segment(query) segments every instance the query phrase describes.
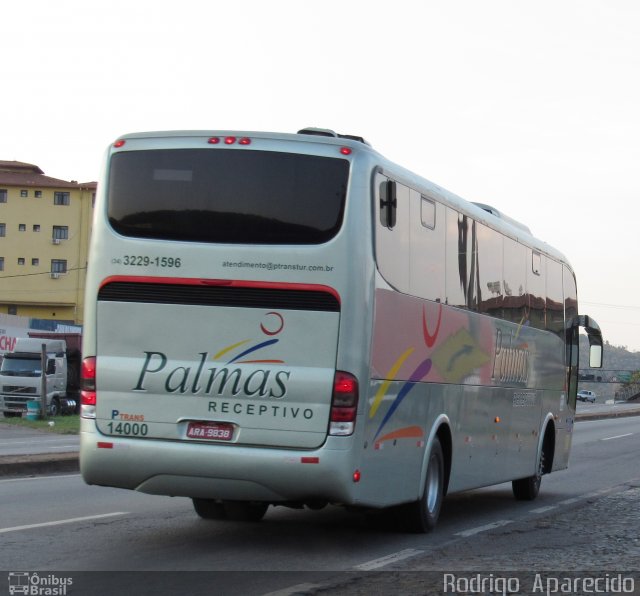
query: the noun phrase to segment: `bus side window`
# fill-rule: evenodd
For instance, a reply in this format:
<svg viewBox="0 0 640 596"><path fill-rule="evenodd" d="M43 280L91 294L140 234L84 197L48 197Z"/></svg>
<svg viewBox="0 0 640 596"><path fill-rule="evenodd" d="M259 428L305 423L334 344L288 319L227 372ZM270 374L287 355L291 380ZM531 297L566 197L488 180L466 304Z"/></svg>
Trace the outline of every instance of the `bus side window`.
<svg viewBox="0 0 640 596"><path fill-rule="evenodd" d="M562 264L547 258L546 261L547 268L546 283L546 329L551 332L563 338L565 330L564 317L564 306Z"/></svg>
<svg viewBox="0 0 640 596"><path fill-rule="evenodd" d="M437 302L444 302L445 294L445 216L446 210L445 206L411 188L410 197L410 293L415 296Z"/></svg>
<svg viewBox="0 0 640 596"><path fill-rule="evenodd" d="M477 239L476 235L477 231L476 223L472 218L453 209L447 207L446 246L446 290L447 304L461 308L477 311L478 262Z"/></svg>
<svg viewBox="0 0 640 596"><path fill-rule="evenodd" d="M374 201L381 214L376 226L376 260L378 269L387 282L396 289L405 293L411 293L409 288L410 282L410 230L409 201L410 189L406 186L388 178L381 174L377 174L374 186L375 196Z"/></svg>
<svg viewBox="0 0 640 596"><path fill-rule="evenodd" d="M423 196L420 197L421 217L421 222L422 226L431 230L434 230L436 225L436 206L433 200Z"/></svg>
<svg viewBox="0 0 640 596"><path fill-rule="evenodd" d="M522 325L526 325L529 319L528 304L526 293L527 251L525 246L508 237L504 237L504 288L503 315L506 320Z"/></svg>
<svg viewBox="0 0 640 596"><path fill-rule="evenodd" d="M546 290L544 264L541 253L534 250L528 249L531 265L527 271L527 292L529 300L529 319L532 327L538 329L546 329L545 317L546 297Z"/></svg>
<svg viewBox="0 0 640 596"><path fill-rule="evenodd" d="M563 286L565 318L566 348L566 364L568 372L568 397L571 407L575 409L575 405L578 382L579 356L579 329L575 322L578 318L577 288L575 278L569 268L565 266L563 268Z"/></svg>
<svg viewBox="0 0 640 596"><path fill-rule="evenodd" d="M503 318L503 305L504 295L503 280L504 276L503 269L503 235L480 223L476 223L477 237L477 271L478 285L477 289L478 299L478 308L480 312L499 318Z"/></svg>

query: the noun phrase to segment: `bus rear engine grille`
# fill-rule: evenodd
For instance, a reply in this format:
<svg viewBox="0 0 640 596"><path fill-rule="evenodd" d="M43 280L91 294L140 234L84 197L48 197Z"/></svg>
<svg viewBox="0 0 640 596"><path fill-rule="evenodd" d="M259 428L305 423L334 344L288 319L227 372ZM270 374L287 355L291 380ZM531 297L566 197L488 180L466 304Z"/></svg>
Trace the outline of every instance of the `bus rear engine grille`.
<svg viewBox="0 0 640 596"><path fill-rule="evenodd" d="M107 283L98 293L98 301L110 301L140 303L173 304L276 309L339 312L340 306L338 299L331 293L319 290L241 287L231 286L214 286L182 284L125 282L120 281Z"/></svg>

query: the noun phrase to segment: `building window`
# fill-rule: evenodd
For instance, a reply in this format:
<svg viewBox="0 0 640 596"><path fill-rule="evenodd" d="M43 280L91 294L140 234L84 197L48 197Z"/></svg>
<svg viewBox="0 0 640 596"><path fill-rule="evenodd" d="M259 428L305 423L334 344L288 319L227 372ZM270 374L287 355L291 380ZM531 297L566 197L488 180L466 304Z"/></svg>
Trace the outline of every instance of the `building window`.
<svg viewBox="0 0 640 596"><path fill-rule="evenodd" d="M17 264L20 265L25 265L25 258L21 257L20 256L17 260Z"/></svg>
<svg viewBox="0 0 640 596"><path fill-rule="evenodd" d="M6 236L6 224L4 223L0 223L0 237L2 237Z"/></svg>
<svg viewBox="0 0 640 596"><path fill-rule="evenodd" d="M19 224L19 231L22 232L26 231L26 224Z"/></svg>
<svg viewBox="0 0 640 596"><path fill-rule="evenodd" d="M36 232L40 232L41 226L38 224L34 224L33 227L33 231Z"/></svg>
<svg viewBox="0 0 640 596"><path fill-rule="evenodd" d="M0 257L0 271L4 271L4 257Z"/></svg>
<svg viewBox="0 0 640 596"><path fill-rule="evenodd" d="M20 191L20 195L23 199L24 198L28 197L28 190L22 190Z"/></svg>
<svg viewBox="0 0 640 596"><path fill-rule="evenodd" d="M18 310L17 305L8 305L8 311L7 311L9 315L16 315L18 314Z"/></svg>
<svg viewBox="0 0 640 596"><path fill-rule="evenodd" d="M54 192L54 205L69 205L70 203L70 193L68 192Z"/></svg>
<svg viewBox="0 0 640 596"><path fill-rule="evenodd" d="M32 258L31 262L32 266L39 266L39 258Z"/></svg>
<svg viewBox="0 0 640 596"><path fill-rule="evenodd" d="M52 236L54 240L64 240L68 239L68 226L53 226L53 236Z"/></svg>
<svg viewBox="0 0 640 596"><path fill-rule="evenodd" d="M5 189L0 189L0 203L6 203L7 201L7 190Z"/></svg>
<svg viewBox="0 0 640 596"><path fill-rule="evenodd" d="M42 198L42 191L40 190L35 190L34 193L35 198Z"/></svg>
<svg viewBox="0 0 640 596"><path fill-rule="evenodd" d="M51 273L67 273L67 260L57 259L53 259L51 262Z"/></svg>

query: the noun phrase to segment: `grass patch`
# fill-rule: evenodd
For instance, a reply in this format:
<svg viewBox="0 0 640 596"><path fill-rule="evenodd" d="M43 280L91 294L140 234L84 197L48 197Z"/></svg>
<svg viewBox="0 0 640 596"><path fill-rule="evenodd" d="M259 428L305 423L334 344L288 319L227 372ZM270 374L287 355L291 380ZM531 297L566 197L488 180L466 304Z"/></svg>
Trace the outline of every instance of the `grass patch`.
<svg viewBox="0 0 640 596"><path fill-rule="evenodd" d="M80 419L79 415L57 416L39 420L30 420L25 417L14 417L6 418L0 414L0 424L4 424L40 430L60 434L79 434L80 424ZM50 421L55 424L50 425Z"/></svg>

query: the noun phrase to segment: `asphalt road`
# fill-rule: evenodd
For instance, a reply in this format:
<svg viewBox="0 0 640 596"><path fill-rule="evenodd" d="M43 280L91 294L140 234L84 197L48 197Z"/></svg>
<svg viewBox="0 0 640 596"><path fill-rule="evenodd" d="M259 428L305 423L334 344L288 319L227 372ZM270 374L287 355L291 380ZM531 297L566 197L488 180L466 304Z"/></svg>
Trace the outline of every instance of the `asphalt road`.
<svg viewBox="0 0 640 596"><path fill-rule="evenodd" d="M346 594L423 593L424 574L435 573L439 578L447 568L465 568L474 563L489 569L493 560L497 568L526 568L575 569L576 561L612 570L612 559L638 571L639 566L625 559L618 538L628 532L640 536L640 520L636 508L637 497L624 500L640 482L637 454L640 449L640 417L584 421L576 426L570 469L544 477L540 497L533 503L515 502L507 484L448 497L437 531L427 536L402 534L383 520L370 520L335 507L316 512L271 508L260 524L203 521L196 516L188 499L150 496L116 489L86 486L77 474L0 479L0 494L3 503L0 530L4 570L28 570L73 577L78 588L91 585L91 596L126 587L139 593L183 594L185 585L204 593L256 595L305 593ZM619 529L594 541L595 531L615 527ZM640 560L640 544L628 545L634 561ZM631 501L630 517L620 518ZM573 533L580 549L576 552L571 543Z"/></svg>

